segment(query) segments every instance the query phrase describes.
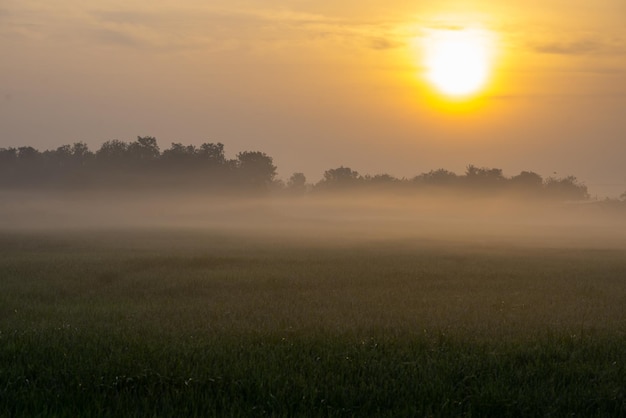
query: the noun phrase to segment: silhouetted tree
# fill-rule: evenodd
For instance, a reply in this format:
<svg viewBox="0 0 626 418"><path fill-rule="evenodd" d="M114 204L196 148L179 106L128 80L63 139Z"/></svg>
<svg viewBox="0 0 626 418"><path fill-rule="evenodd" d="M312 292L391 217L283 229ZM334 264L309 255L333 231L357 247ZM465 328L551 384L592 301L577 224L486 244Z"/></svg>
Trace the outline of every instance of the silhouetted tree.
<svg viewBox="0 0 626 418"><path fill-rule="evenodd" d="M296 172L292 174L287 183L287 188L291 193L298 194L303 194L306 190L306 178L304 174L300 172Z"/></svg>
<svg viewBox="0 0 626 418"><path fill-rule="evenodd" d="M358 184L361 179L358 172L353 170L350 168L341 166L341 167L325 171L323 178L317 185L318 187L325 188L343 188L352 187Z"/></svg>
<svg viewBox="0 0 626 418"><path fill-rule="evenodd" d="M276 175L276 166L273 165L273 159L264 153L257 151L245 151L237 154L237 172L242 186L260 190L268 188L273 181Z"/></svg>
<svg viewBox="0 0 626 418"><path fill-rule="evenodd" d="M24 146L18 148L18 159L23 162L35 162L40 160L42 154L36 149L30 146Z"/></svg>
<svg viewBox="0 0 626 418"><path fill-rule="evenodd" d="M170 165L179 166L193 167L197 159L196 148L192 145L188 145L186 146L180 143L172 143L170 148L163 151L161 158L165 163Z"/></svg>
<svg viewBox="0 0 626 418"><path fill-rule="evenodd" d="M490 194L502 190L506 184L506 179L503 174L501 169L493 168L486 168L484 167L480 168L473 165L469 165L466 170L464 179L466 186L470 189L466 190L473 193L485 193Z"/></svg>
<svg viewBox="0 0 626 418"><path fill-rule="evenodd" d="M544 182L544 187L548 196L551 197L566 200L585 200L589 198L587 187L578 181L576 177L572 176L568 176L564 178L558 178L550 177Z"/></svg>
<svg viewBox="0 0 626 418"><path fill-rule="evenodd" d="M221 143L204 143L198 148L197 152L203 161L210 163L212 165L224 165L226 161L225 156L224 149L224 145Z"/></svg>
<svg viewBox="0 0 626 418"><path fill-rule="evenodd" d="M99 150L96 151L95 156L97 161L107 165L119 165L125 162L129 161L129 145L122 141L115 139L103 143Z"/></svg>
<svg viewBox="0 0 626 418"><path fill-rule="evenodd" d="M363 179L368 183L373 185L377 185L388 186L395 183L399 182L398 179L388 174L378 174L373 176L366 175Z"/></svg>
<svg viewBox="0 0 626 418"><path fill-rule="evenodd" d="M18 150L15 148L0 148L0 184L5 186L12 185L14 182L15 173L17 169L18 157Z"/></svg>
<svg viewBox="0 0 626 418"><path fill-rule="evenodd" d="M532 172L526 171L522 171L520 174L511 178L511 183L514 184L532 188L541 187L543 183L543 179L539 174Z"/></svg>
<svg viewBox="0 0 626 418"><path fill-rule="evenodd" d="M469 165L466 170L465 176L469 180L471 184L482 185L490 185L494 184L499 183L505 180L501 169L493 168L484 168L486 167L479 168L473 165Z"/></svg>
<svg viewBox="0 0 626 418"><path fill-rule="evenodd" d="M459 178L456 173L440 168L442 169L432 170L427 173L423 173L413 179L413 182L420 184L431 186L441 187L445 187L454 186L458 184L458 180Z"/></svg>
<svg viewBox="0 0 626 418"><path fill-rule="evenodd" d="M539 174L532 172L526 171L522 171L518 176L514 176L510 179L510 183L512 191L526 195L530 195L539 196L543 191L543 178Z"/></svg>
<svg viewBox="0 0 626 418"><path fill-rule="evenodd" d="M87 181L87 177L91 174L89 164L93 157L93 153L90 152L88 146L83 142L78 142L72 145L63 145L53 150L49 150L45 151L41 154L42 162L38 163L41 177L38 181L41 184L55 184L56 186L73 185Z"/></svg>
<svg viewBox="0 0 626 418"><path fill-rule="evenodd" d="M409 184L405 179L401 180L389 174L384 173L371 176L369 175L361 176L357 182L376 193L383 192L398 192L404 184Z"/></svg>
<svg viewBox="0 0 626 418"><path fill-rule="evenodd" d="M204 143L198 147L175 142L161 154L155 137L144 136L131 143L114 140L107 141L93 154L85 142L78 142L42 152L30 146L15 148L0 148L0 184L4 187L77 187L109 186L118 187L137 186L194 188L200 190L232 189L257 190L285 189L290 192L304 193L307 189L304 173L294 172L286 183L276 179L276 168L271 157L261 151L246 151L238 153L236 159L226 160L223 143ZM564 200L583 200L589 197L587 187L572 176L561 178L550 177L544 181L539 174L529 171L523 171L517 176L505 178L501 169L469 166L462 177L444 169L433 170L416 176L411 182L385 174L360 176L358 172L343 166L325 171L323 178L311 189L328 190L343 190L355 188L365 191L375 188L379 190L399 190L397 186L408 185L425 186L451 190L457 193L462 190L492 193L507 190L551 197ZM626 204L626 192L619 197ZM613 199L621 207L623 202Z"/></svg>
<svg viewBox="0 0 626 418"><path fill-rule="evenodd" d="M138 136L136 141L129 144L128 147L128 151L130 155L133 160L138 161L147 162L156 160L160 157L160 153L156 138L148 136L144 137L140 137Z"/></svg>
<svg viewBox="0 0 626 418"><path fill-rule="evenodd" d="M17 150L17 164L13 180L16 184L20 184L32 186L40 185L46 182L47 179L45 163L42 153L30 146L20 147Z"/></svg>
<svg viewBox="0 0 626 418"><path fill-rule="evenodd" d="M12 164L16 162L18 158L18 150L15 148L10 147L12 148L0 148L0 164L4 165L7 164Z"/></svg>
<svg viewBox="0 0 626 418"><path fill-rule="evenodd" d="M63 165L68 162L71 158L72 154L72 149L70 145L63 145L52 151L45 151L44 154L47 155L50 159L57 160Z"/></svg>
<svg viewBox="0 0 626 418"><path fill-rule="evenodd" d="M79 162L82 165L91 159L94 155L89 149L87 144L81 141L82 142L77 142L72 145L70 151L72 160Z"/></svg>

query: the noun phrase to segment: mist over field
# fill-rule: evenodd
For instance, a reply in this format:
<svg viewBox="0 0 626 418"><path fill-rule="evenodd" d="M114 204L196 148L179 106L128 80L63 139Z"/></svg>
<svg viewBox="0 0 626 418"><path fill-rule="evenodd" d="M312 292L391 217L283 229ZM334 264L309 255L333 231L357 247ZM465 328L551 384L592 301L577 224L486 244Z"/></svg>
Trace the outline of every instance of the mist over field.
<svg viewBox="0 0 626 418"><path fill-rule="evenodd" d="M580 411L592 416L623 416L626 410L624 334L626 305L626 223L622 201L576 201L472 190L334 189L295 194L285 190L262 193L200 193L190 190L127 187L123 189L20 189L0 192L0 343L0 364L8 365L0 376L0 415L15 416L247 416L504 416L566 415Z"/></svg>
<svg viewBox="0 0 626 418"><path fill-rule="evenodd" d="M329 244L368 240L416 239L464 241L496 241L522 245L620 247L626 246L626 217L623 210L613 210L599 202L565 202L519 197L453 196L449 194L405 195L390 193L362 193L350 192L288 196L245 197L239 196L205 196L184 191L128 191L73 192L1 192L0 197L0 228L10 230L149 229L183 229L201 231L215 230L242 234L261 235L292 240L318 240Z"/></svg>
<svg viewBox="0 0 626 418"><path fill-rule="evenodd" d="M203 231L218 230L304 240L318 239L326 243L379 239L486 240L535 245L623 246L625 237L626 195L592 201L586 184L572 175L545 177L533 171L522 171L516 175L505 175L502 169L468 165L462 175L442 168L421 173L409 178L397 178L388 174L364 174L345 166L328 169L317 183L310 183L302 172L295 172L286 180L279 179L273 158L261 151L241 151L233 159L226 157L224 144L206 142L199 146L174 143L162 151L155 137L145 136L130 142L107 140L94 152L83 141L42 151L29 146L0 148L0 229L33 229L182 228Z"/></svg>

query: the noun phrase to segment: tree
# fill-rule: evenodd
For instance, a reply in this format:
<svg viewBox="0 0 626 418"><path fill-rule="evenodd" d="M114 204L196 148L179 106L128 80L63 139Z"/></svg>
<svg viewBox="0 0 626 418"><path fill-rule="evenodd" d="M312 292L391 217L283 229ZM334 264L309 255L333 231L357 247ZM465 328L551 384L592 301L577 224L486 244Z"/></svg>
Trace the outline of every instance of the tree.
<svg viewBox="0 0 626 418"><path fill-rule="evenodd" d="M306 190L306 178L304 174L299 172L296 172L292 174L287 183L287 187L291 192L301 194Z"/></svg>
<svg viewBox="0 0 626 418"><path fill-rule="evenodd" d="M83 142L77 142L72 145L62 145L53 151L45 151L43 154L46 160L46 163L51 165L56 174L60 174L59 170L68 169L72 169L84 166L87 161L92 158L94 154L90 151L88 146Z"/></svg>
<svg viewBox="0 0 626 418"><path fill-rule="evenodd" d="M43 154L36 149L30 146L18 147L17 154L17 160L13 180L14 184L30 185L41 184L42 180L47 180L44 163Z"/></svg>
<svg viewBox="0 0 626 418"><path fill-rule="evenodd" d="M359 173L348 167L341 167L325 171L323 179L317 185L326 188L341 188L355 186L361 179Z"/></svg>
<svg viewBox="0 0 626 418"><path fill-rule="evenodd" d="M327 181L351 181L356 180L360 177L358 172L348 167L341 167L334 169L327 170L324 174L324 179Z"/></svg>
<svg viewBox="0 0 626 418"><path fill-rule="evenodd" d="M370 176L368 175L364 178L368 183L378 185L390 185L399 181L398 179L388 174L376 174L378 175Z"/></svg>
<svg viewBox="0 0 626 418"><path fill-rule="evenodd" d="M0 148L0 183L4 185L10 185L14 182L15 178L15 173L16 167L18 160L18 150L15 148Z"/></svg>
<svg viewBox="0 0 626 418"><path fill-rule="evenodd" d="M82 142L77 142L72 145L71 150L71 155L73 159L81 164L83 164L95 155L89 150L87 143L80 141Z"/></svg>
<svg viewBox="0 0 626 418"><path fill-rule="evenodd" d="M21 161L31 162L35 162L40 159L42 154L36 149L30 146L24 146L18 148L18 159Z"/></svg>
<svg viewBox="0 0 626 418"><path fill-rule="evenodd" d="M520 174L511 178L511 183L516 184L526 187L534 188L535 187L541 187L543 183L543 179L539 174L532 172L526 171L522 171Z"/></svg>
<svg viewBox="0 0 626 418"><path fill-rule="evenodd" d="M114 140L110 140L103 143L99 150L95 152L96 159L104 164L118 164L129 159L129 145L126 143L116 139Z"/></svg>
<svg viewBox="0 0 626 418"><path fill-rule="evenodd" d="M442 169L432 170L427 173L423 173L412 180L417 183L421 183L430 186L434 186L439 187L450 186L454 185L458 183L458 177L456 173L449 171L445 169L441 168Z"/></svg>
<svg viewBox="0 0 626 418"><path fill-rule="evenodd" d="M60 186L67 186L86 185L90 180L93 172L89 163L95 155L89 149L87 144L83 142L77 142L72 145L63 145L52 151L46 151L43 153L44 161L45 179L43 181Z"/></svg>
<svg viewBox="0 0 626 418"><path fill-rule="evenodd" d="M500 181L505 179L502 172L502 169L481 167L481 168L471 165L467 166L465 176L470 180L481 183L493 182Z"/></svg>
<svg viewBox="0 0 626 418"><path fill-rule="evenodd" d="M70 145L63 145L52 151L45 152L54 159L58 161L62 164L67 163L71 158L72 154L72 150Z"/></svg>
<svg viewBox="0 0 626 418"><path fill-rule="evenodd" d="M172 164L176 166L183 165L189 167L195 163L196 157L196 150L195 146L191 145L186 146L180 143L172 143L170 148L163 151L161 158L168 164Z"/></svg>
<svg viewBox="0 0 626 418"><path fill-rule="evenodd" d="M140 137L138 136L136 141L131 143L128 147L128 151L130 155L134 160L138 160L143 162L154 161L160 157L160 151L157 143L156 138L148 136L144 137Z"/></svg>
<svg viewBox="0 0 626 418"><path fill-rule="evenodd" d="M256 189L267 189L274 179L276 175L276 166L273 165L273 159L264 153L257 151L245 151L237 154L237 172L244 187L248 187Z"/></svg>
<svg viewBox="0 0 626 418"><path fill-rule="evenodd" d="M470 187L481 190L492 191L499 188L505 184L506 180L501 169L493 168L487 168L485 167L479 168L473 165L469 165L466 170L465 177L466 182Z"/></svg>
<svg viewBox="0 0 626 418"><path fill-rule="evenodd" d="M12 164L16 162L18 158L18 150L15 148L10 147L12 148L0 148L0 165L3 166L10 164Z"/></svg>
<svg viewBox="0 0 626 418"><path fill-rule="evenodd" d="M83 166L87 161L91 159L94 155L89 149L87 144L83 142L77 142L72 145L64 145L59 147L53 151L46 151L45 154L54 161L55 165L59 166L70 167Z"/></svg>
<svg viewBox="0 0 626 418"><path fill-rule="evenodd" d="M587 188L587 186L579 182L576 177L571 175L564 178L559 178L549 177L544 184L544 188L549 197L567 200L585 200L589 198L589 194Z"/></svg>
<svg viewBox="0 0 626 418"><path fill-rule="evenodd" d="M514 192L515 191L526 195L531 194L535 194L537 195L541 193L543 188L543 178L539 174L532 172L526 171L522 171L519 175L515 176L510 179L510 184Z"/></svg>
<svg viewBox="0 0 626 418"><path fill-rule="evenodd" d="M222 143L203 143L197 151L198 155L202 160L207 162L213 165L224 165L226 161L225 159L224 146Z"/></svg>

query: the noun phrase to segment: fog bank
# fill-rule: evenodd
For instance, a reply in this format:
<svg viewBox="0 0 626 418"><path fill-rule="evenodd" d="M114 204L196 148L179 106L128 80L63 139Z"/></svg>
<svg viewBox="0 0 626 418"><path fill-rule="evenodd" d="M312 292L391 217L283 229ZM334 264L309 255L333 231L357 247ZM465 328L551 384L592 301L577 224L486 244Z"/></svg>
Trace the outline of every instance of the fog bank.
<svg viewBox="0 0 626 418"><path fill-rule="evenodd" d="M124 192L62 193L20 192L1 192L0 197L0 229L5 231L106 229L188 229L198 231L216 231L299 240L320 240L329 244L365 240L396 240L400 239L451 240L479 243L491 241L550 246L626 247L626 211L624 207L610 208L600 202L582 203L559 203L511 197L506 198L438 196L401 196L389 194L320 194L295 197L273 196L253 198L233 197L210 197L187 193Z"/></svg>

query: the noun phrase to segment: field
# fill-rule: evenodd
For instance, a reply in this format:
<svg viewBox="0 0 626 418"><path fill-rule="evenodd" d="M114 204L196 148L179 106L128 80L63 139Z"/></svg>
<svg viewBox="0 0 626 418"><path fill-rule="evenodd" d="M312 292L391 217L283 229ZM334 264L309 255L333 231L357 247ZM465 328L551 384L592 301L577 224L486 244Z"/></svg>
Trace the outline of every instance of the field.
<svg viewBox="0 0 626 418"><path fill-rule="evenodd" d="M626 251L622 248L522 245L492 241L445 241L411 238L347 240L299 239L291 237L180 228L176 229L55 232L4 232L0 237L0 416L557 416L626 416Z"/></svg>

